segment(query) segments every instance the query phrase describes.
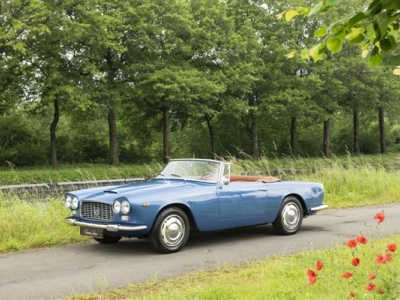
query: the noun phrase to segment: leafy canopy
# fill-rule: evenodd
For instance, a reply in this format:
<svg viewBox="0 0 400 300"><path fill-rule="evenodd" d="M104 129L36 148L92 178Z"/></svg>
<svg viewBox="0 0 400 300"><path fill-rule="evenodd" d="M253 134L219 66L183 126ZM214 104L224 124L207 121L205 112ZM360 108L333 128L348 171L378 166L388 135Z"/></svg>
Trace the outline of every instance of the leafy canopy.
<svg viewBox="0 0 400 300"><path fill-rule="evenodd" d="M319 39L320 43L309 49L303 50L302 55L303 58L318 60L322 59L327 49L332 55L341 51L345 42L359 45L362 50L362 57L367 59L371 65L379 65L383 63L394 66L400 66L400 55L395 51L398 47L399 32L400 0L374 0L368 4L361 4L360 10L356 12L348 18L332 22L331 24L323 24L319 29L314 32L314 36ZM284 17L288 22L298 15L309 17L326 12L343 1L339 0L323 0L311 7L297 7L279 14L278 18ZM400 68L394 69L394 74L400 75Z"/></svg>

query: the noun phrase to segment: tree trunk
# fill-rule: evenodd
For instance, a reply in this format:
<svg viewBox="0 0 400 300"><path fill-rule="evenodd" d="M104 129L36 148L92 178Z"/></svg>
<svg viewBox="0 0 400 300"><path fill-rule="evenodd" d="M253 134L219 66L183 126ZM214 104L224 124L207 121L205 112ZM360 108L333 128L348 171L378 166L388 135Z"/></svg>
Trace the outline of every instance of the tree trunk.
<svg viewBox="0 0 400 300"><path fill-rule="evenodd" d="M254 157L259 157L259 143L258 138L257 121L256 117L255 112L252 108L249 112L249 126L248 131L250 135L251 143L251 155ZM249 106L253 108L257 106L257 102L258 96L256 95L252 95L254 96L249 96L248 100Z"/></svg>
<svg viewBox="0 0 400 300"><path fill-rule="evenodd" d="M253 125L252 128L252 156L255 157L259 157L259 148L258 133L256 125Z"/></svg>
<svg viewBox="0 0 400 300"><path fill-rule="evenodd" d="M360 154L360 150L359 137L360 134L359 129L359 115L358 110L354 110L353 115L353 153L356 154Z"/></svg>
<svg viewBox="0 0 400 300"><path fill-rule="evenodd" d="M330 157L330 129L331 123L330 119L328 119L324 121L323 130L323 152L325 156L326 157Z"/></svg>
<svg viewBox="0 0 400 300"><path fill-rule="evenodd" d="M210 140L211 154L210 158L211 157L215 159L216 158L215 147L214 142L213 129L211 124L212 116L205 114L204 116L207 123L207 125L209 133Z"/></svg>
<svg viewBox="0 0 400 300"><path fill-rule="evenodd" d="M298 156L297 155L297 117L295 116L293 116L291 120L291 129L290 133L291 139L290 143L291 149L291 153L292 157Z"/></svg>
<svg viewBox="0 0 400 300"><path fill-rule="evenodd" d="M379 119L379 123L380 141L380 146L381 154L387 154L386 140L385 129L384 115L384 111L382 107L378 107Z"/></svg>
<svg viewBox="0 0 400 300"><path fill-rule="evenodd" d="M59 120L59 105L58 100L54 100L53 104L54 106L54 110L53 119L50 128L50 132L51 152L52 169L57 169L58 167L57 153L56 140L56 130Z"/></svg>
<svg viewBox="0 0 400 300"><path fill-rule="evenodd" d="M117 134L117 130L115 114L114 110L111 108L109 108L108 113L108 121L109 133L110 153L110 164L114 166L119 164L118 142Z"/></svg>
<svg viewBox="0 0 400 300"><path fill-rule="evenodd" d="M170 148L170 109L168 105L164 104L162 108L163 118L162 123L163 121L163 163L167 163L171 157Z"/></svg>

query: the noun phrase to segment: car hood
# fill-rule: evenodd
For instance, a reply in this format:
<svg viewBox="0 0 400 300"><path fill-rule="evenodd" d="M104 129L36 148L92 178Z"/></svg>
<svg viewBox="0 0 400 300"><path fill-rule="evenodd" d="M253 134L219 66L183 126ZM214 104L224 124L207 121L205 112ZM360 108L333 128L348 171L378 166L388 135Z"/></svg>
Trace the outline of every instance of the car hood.
<svg viewBox="0 0 400 300"><path fill-rule="evenodd" d="M103 202L111 202L115 199L120 198L126 198L132 201L132 199L137 199L143 201L143 199L149 200L159 198L160 195L166 196L170 194L179 195L183 189L192 189L199 185L199 183L195 183L183 180L161 180L157 179L152 181L115 186L109 186L89 189L81 190L69 193L79 198L79 200L83 200Z"/></svg>

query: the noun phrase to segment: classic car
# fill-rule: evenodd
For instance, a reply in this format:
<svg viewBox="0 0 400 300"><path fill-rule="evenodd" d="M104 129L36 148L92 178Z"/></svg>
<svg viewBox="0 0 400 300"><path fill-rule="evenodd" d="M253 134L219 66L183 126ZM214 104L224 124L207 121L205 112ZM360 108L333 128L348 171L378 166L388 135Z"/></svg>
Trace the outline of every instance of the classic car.
<svg viewBox="0 0 400 300"><path fill-rule="evenodd" d="M116 243L123 237L147 238L154 249L161 253L170 253L180 251L187 242L191 230L203 232L258 225L271 223L278 234L285 235L295 234L300 228L305 217L327 208L323 201L324 191L322 184L313 182L295 182L283 181L271 176L253 176L235 175L230 173L230 164L222 161L205 159L172 159L154 179L145 182L103 187L99 187L69 192L65 196L65 205L72 211L72 216L65 219L69 224L80 227L80 234L88 236L100 243Z"/></svg>

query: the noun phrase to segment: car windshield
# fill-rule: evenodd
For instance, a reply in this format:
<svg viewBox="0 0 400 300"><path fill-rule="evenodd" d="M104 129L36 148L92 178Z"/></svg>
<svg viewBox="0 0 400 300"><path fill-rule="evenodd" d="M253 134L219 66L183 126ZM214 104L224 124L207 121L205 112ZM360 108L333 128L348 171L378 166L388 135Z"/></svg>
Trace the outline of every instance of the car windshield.
<svg viewBox="0 0 400 300"><path fill-rule="evenodd" d="M221 168L222 163L217 161L209 160L190 160L171 160L161 173L156 178L179 178L191 180L196 180L210 182L218 182L220 178Z"/></svg>

